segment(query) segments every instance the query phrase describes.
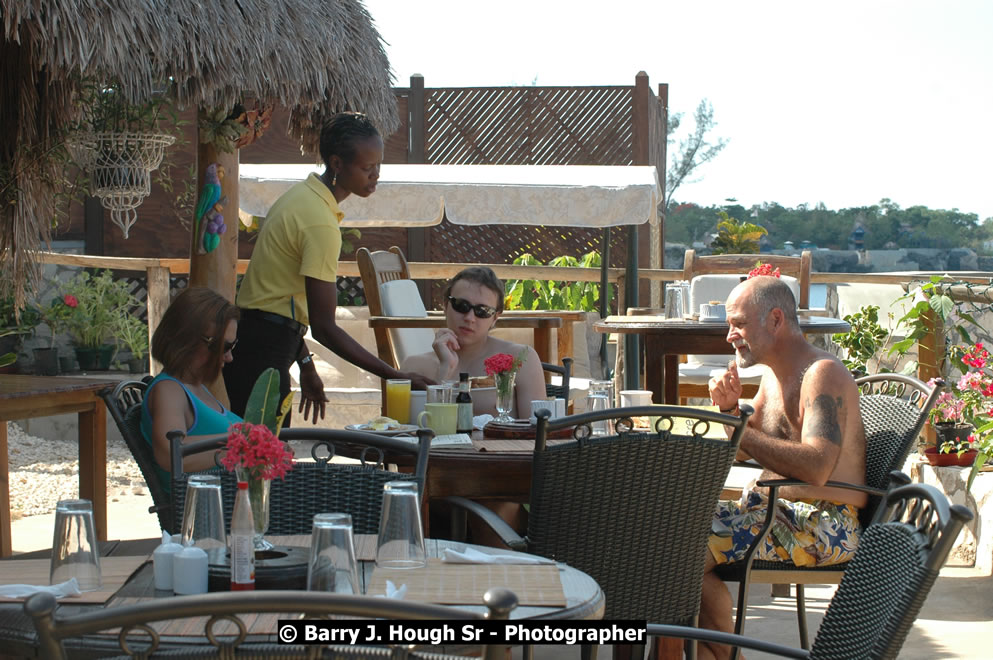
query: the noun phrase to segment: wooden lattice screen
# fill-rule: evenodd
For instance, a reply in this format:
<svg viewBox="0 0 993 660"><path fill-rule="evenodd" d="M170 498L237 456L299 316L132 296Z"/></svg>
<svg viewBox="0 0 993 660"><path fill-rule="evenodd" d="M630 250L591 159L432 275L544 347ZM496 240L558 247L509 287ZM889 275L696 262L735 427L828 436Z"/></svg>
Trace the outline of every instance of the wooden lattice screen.
<svg viewBox="0 0 993 660"><path fill-rule="evenodd" d="M437 88L425 90L426 154L427 162L437 164L632 165L632 87L513 87L509 88Z"/></svg>

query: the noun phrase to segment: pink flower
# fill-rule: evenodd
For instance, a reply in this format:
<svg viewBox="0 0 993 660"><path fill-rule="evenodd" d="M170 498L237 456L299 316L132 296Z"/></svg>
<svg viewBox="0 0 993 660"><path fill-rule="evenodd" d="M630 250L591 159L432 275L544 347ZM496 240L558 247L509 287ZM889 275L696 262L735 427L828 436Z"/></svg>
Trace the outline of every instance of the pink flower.
<svg viewBox="0 0 993 660"><path fill-rule="evenodd" d="M64 302L68 307L75 308L78 306L78 299L74 296L70 294L66 294L63 299Z"/></svg>
<svg viewBox="0 0 993 660"><path fill-rule="evenodd" d="M512 370L514 366L514 360L511 355L504 353L497 353L484 360L484 365L487 375L492 375Z"/></svg>
<svg viewBox="0 0 993 660"><path fill-rule="evenodd" d="M284 477L287 471L293 468L293 453L266 426L243 422L233 424L229 427L228 440L225 453L221 460L222 465L229 471L234 471L239 468L247 469L251 478L271 479Z"/></svg>
<svg viewBox="0 0 993 660"><path fill-rule="evenodd" d="M780 269L778 267L774 269L772 268L771 264L764 264L759 261L756 265L748 274L748 279L758 276L772 276L777 278L781 277Z"/></svg>

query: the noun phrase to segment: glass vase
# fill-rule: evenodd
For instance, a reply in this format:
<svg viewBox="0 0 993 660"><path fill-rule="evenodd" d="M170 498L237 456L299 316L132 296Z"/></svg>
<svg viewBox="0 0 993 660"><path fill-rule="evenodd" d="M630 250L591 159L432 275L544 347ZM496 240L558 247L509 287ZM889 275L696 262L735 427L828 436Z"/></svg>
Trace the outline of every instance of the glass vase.
<svg viewBox="0 0 993 660"><path fill-rule="evenodd" d="M270 494L271 480L253 476L246 470L238 468L237 473L238 481L247 481L249 500L252 511L255 532L254 541L255 552L268 550L274 547L264 537L269 525Z"/></svg>
<svg viewBox="0 0 993 660"><path fill-rule="evenodd" d="M501 372L494 375L496 390L496 408L498 415L494 421L501 423L511 423L515 420L511 414L514 406L514 388L516 372Z"/></svg>

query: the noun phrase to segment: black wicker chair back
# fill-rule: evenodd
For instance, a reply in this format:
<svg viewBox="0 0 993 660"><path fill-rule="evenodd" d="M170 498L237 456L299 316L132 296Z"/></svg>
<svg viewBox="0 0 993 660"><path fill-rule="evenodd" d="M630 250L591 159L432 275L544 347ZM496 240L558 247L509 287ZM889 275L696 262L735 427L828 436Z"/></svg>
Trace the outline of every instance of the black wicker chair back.
<svg viewBox="0 0 993 660"><path fill-rule="evenodd" d="M563 398L568 406L570 395L570 387L571 369L574 358L568 357L562 358L562 366L542 362L542 367L544 371L554 373L561 376L561 383L557 385L550 383L546 383L546 396L558 398Z"/></svg>
<svg viewBox="0 0 993 660"><path fill-rule="evenodd" d="M271 485L268 534L277 535L310 534L314 514L324 512L343 512L352 515L354 534L377 534L380 521L383 486L386 482L397 480L415 480L423 491L430 443L433 433L426 429L419 429L417 442L354 431L296 428L282 430L279 437L284 440L307 440L315 442L311 451L314 461L297 461L283 480L274 480ZM183 434L174 434L172 438L173 471L172 490L173 509L177 512L176 527L181 526L189 473L182 473L182 455L222 448L227 437L211 438L183 445ZM215 472L221 479L222 502L226 529L230 524L236 488L235 474L222 469ZM413 473L397 473L386 469L390 454L412 456ZM344 464L330 461L337 454L359 458L360 464Z"/></svg>
<svg viewBox="0 0 993 660"><path fill-rule="evenodd" d="M889 484L889 475L894 471L901 470L916 441L941 390L940 386L929 388L918 379L900 374L883 373L866 376L856 380L861 392L859 404L866 437L866 454L865 481L867 486L885 490ZM865 526L871 522L880 500L878 496L870 496L869 503L860 513L860 522Z"/></svg>
<svg viewBox="0 0 993 660"><path fill-rule="evenodd" d="M149 507L149 512L157 514L162 529L173 530L174 526L170 500L155 468L156 464L151 446L144 440L140 428L141 407L149 378L143 381L124 381L112 388L108 388L100 392L110 414L133 456L145 480L153 501L153 506Z"/></svg>
<svg viewBox="0 0 993 660"><path fill-rule="evenodd" d="M715 506L735 456L742 431L751 409L745 405L740 418L693 408L660 406L624 408L572 416L549 422L547 411L540 411L533 463L527 551L562 561L591 575L600 585L606 597L605 618L644 619L692 625L698 616L706 545ZM575 425L574 441L546 447L548 432ZM613 418L618 434L606 437L591 437L591 423ZM656 432L634 432L632 419L657 416ZM736 428L732 439L703 437L712 426L720 429L722 424ZM695 421L692 432L683 419Z"/></svg>
<svg viewBox="0 0 993 660"><path fill-rule="evenodd" d="M53 660L65 660L68 656L66 646L77 647L89 643L90 655L143 658L312 658L359 659L376 658L399 660L422 658L454 660L457 656L418 652L413 646L329 646L278 644L273 629L265 642L265 635L245 633L260 622L290 619L301 614L310 619L325 618L330 614L369 619L439 620L506 620L517 604L517 597L506 589L492 588L482 598L489 611L485 614L442 606L390 599L306 591L278 591L224 592L150 600L125 607L113 607L71 616L56 616L56 599L50 594L35 594L24 603L24 611L31 618L38 633L39 656ZM176 620L183 620L181 626L203 625L203 646L175 642L176 638L160 632ZM500 643L482 647L484 660L503 660L505 647ZM97 638L93 633L112 632Z"/></svg>
<svg viewBox="0 0 993 660"><path fill-rule="evenodd" d="M974 517L963 505L950 505L946 496L932 486L920 484L898 486L888 492L874 522L862 535L858 552L850 563L826 612L809 655L800 650L774 643L710 630L668 625L648 625L649 634L707 641L756 650L786 657L863 660L896 658L962 527Z"/></svg>

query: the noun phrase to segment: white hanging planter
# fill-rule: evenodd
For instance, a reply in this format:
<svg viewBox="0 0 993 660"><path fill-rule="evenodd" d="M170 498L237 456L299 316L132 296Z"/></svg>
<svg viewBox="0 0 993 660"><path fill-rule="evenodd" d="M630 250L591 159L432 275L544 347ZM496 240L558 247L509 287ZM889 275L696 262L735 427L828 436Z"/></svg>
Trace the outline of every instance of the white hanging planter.
<svg viewBox="0 0 993 660"><path fill-rule="evenodd" d="M67 144L74 159L90 175L90 194L101 199L101 204L111 211L111 220L121 228L126 240L137 218L136 209L150 193L150 172L160 166L165 148L175 143L175 136L163 133L146 133L128 132L120 133L100 132L78 134Z"/></svg>

